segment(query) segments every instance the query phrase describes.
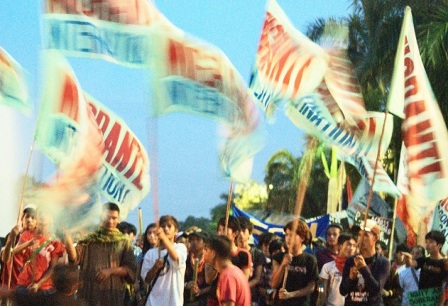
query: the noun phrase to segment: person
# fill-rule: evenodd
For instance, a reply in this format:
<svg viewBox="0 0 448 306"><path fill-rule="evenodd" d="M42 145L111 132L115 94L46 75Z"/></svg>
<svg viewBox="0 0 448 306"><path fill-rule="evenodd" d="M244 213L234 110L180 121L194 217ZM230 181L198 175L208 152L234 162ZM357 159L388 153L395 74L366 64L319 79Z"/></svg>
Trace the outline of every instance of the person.
<svg viewBox="0 0 448 306"><path fill-rule="evenodd" d="M251 299L249 283L247 278L241 270L232 263L231 258L231 249L232 241L226 236L220 235L222 236L213 236L206 240L204 257L206 262L218 271L219 275L217 285L217 297L219 305L232 306L251 306Z"/></svg>
<svg viewBox="0 0 448 306"><path fill-rule="evenodd" d="M142 251L137 258L137 267L136 280L135 285L137 305L144 305L148 291L148 286L145 282L141 275L141 270L145 254L146 254L148 250L158 247L159 240L156 234L157 227L155 223L150 223L146 228L144 234L140 236L142 236Z"/></svg>
<svg viewBox="0 0 448 306"><path fill-rule="evenodd" d="M244 217L238 217L240 224L240 233L238 241L238 246L250 252L252 260L252 270L251 275L249 279L249 283L251 290L252 306L256 306L260 304L261 297L258 291L263 271L263 268L266 263L266 258L262 251L258 248L253 245L249 245L249 240L252 235L253 229L253 225L248 218Z"/></svg>
<svg viewBox="0 0 448 306"><path fill-rule="evenodd" d="M134 245L134 240L137 234L137 230L134 225L125 221L121 221L117 226L117 229L122 233L127 236L130 242L133 247L133 253L137 260L142 250L138 246ZM125 289L125 300L124 305L136 305L139 299L136 292L136 284L126 284Z"/></svg>
<svg viewBox="0 0 448 306"><path fill-rule="evenodd" d="M187 237L189 249L189 255L186 262L185 281L184 301L184 305L205 306L207 299L207 294L211 287L206 283L205 274L205 267L204 250L206 239L208 238L208 234L198 227L194 227L185 231Z"/></svg>
<svg viewBox="0 0 448 306"><path fill-rule="evenodd" d="M441 249L445 241L445 237L443 233L437 230L432 230L425 235L426 250L430 257L421 257L413 261L408 255L406 262L408 266L412 266L421 269L419 281L419 290L430 288L441 287L443 282L448 277L447 264L447 259L442 255Z"/></svg>
<svg viewBox="0 0 448 306"><path fill-rule="evenodd" d="M296 220L288 222L284 228L285 234L285 239L288 251L276 254L272 258L272 288L278 289L275 299L274 305L308 305L310 296L314 291L318 277L317 262L315 257L303 251L305 244L309 243L310 235L310 231L308 225L302 220Z"/></svg>
<svg viewBox="0 0 448 306"><path fill-rule="evenodd" d="M136 226L132 224L125 221L121 221L117 226L118 230L127 236L130 242L133 247L133 252L135 257L138 258L138 257L142 251L142 249L135 244L134 245L134 241L137 236L137 230Z"/></svg>
<svg viewBox="0 0 448 306"><path fill-rule="evenodd" d="M402 294L401 287L399 283L399 273L406 268L405 259L405 253L409 253L410 251L409 247L405 243L397 245L395 252L395 257L391 264L390 274L385 284L382 293L384 305L388 306L401 305Z"/></svg>
<svg viewBox="0 0 448 306"><path fill-rule="evenodd" d="M54 267L65 252L65 248L61 241L52 234L50 230L53 220L49 212L39 207L36 212L37 224L36 232L27 231L22 234L19 240L19 245L24 244L29 241L33 241L32 244L22 251L25 260L20 273L17 278L17 291L24 291L47 293L52 289L53 285L51 277Z"/></svg>
<svg viewBox="0 0 448 306"><path fill-rule="evenodd" d="M399 283L402 291L402 295L401 306L408 306L409 304L408 298L407 296L409 292L413 292L418 290L419 278L421 269L416 268L412 266L406 268L399 272ZM403 256L411 258L409 259L417 260L425 255L425 249L421 246L416 245L412 248L410 253L403 252Z"/></svg>
<svg viewBox="0 0 448 306"><path fill-rule="evenodd" d="M100 227L97 231L90 234L80 240L75 247L70 232L65 232L65 242L68 258L70 264L79 266L81 273L81 285L79 289L79 296L85 300L90 306L96 305L100 306L117 305L123 305L125 301L125 285L134 283L135 279L136 265L136 260L134 255L132 246L127 236L121 233L117 228L120 217L120 209L118 205L114 203L108 202L103 205L102 210L102 215Z"/></svg>
<svg viewBox="0 0 448 306"><path fill-rule="evenodd" d="M272 239L269 244L267 253L270 254L269 259L263 269L263 274L259 290L259 292L262 298L262 305L273 305L274 301L274 297L276 292L276 290L272 288L271 284L272 278L272 257L276 254L280 253L285 252L285 245L283 240L276 238L278 239Z"/></svg>
<svg viewBox="0 0 448 306"><path fill-rule="evenodd" d="M18 243L23 233L28 232L32 233L36 230L37 224L35 205L28 205L23 209L20 225L16 225L7 236L5 244L1 251L1 260L2 264L1 275L1 285L11 288L15 288L17 284L17 278L24 263L25 263L23 250L30 246L33 242L33 235L27 235L30 239L26 241L22 239L19 247ZM12 265L11 280L9 281L10 270L11 266L11 257L12 259Z"/></svg>
<svg viewBox="0 0 448 306"><path fill-rule="evenodd" d="M187 247L182 243L175 243L176 234L178 233L179 225L177 219L169 215L160 217L159 226L155 232L159 239L159 244L158 248L150 249L145 255L141 271L141 276L145 281L145 283L150 284L151 291L148 293L146 305L151 306L162 305L179 306L183 305L184 282L187 256Z"/></svg>
<svg viewBox="0 0 448 306"><path fill-rule="evenodd" d="M381 305L382 300L381 293L385 283L389 275L390 267L390 263L388 259L376 252L375 245L379 238L381 230L375 220L367 218L366 222L362 221L358 241L360 253L348 258L345 263L342 276L342 280L339 288L341 295L345 296L345 305Z"/></svg>
<svg viewBox="0 0 448 306"><path fill-rule="evenodd" d="M388 251L387 246L383 241L379 240L378 240L376 244L376 252L379 253L385 257L388 257Z"/></svg>
<svg viewBox="0 0 448 306"><path fill-rule="evenodd" d="M345 299L346 298L339 293L339 287L342 280L342 274L345 263L348 257L354 255L357 249L357 243L353 234L343 232L339 234L337 243L339 247L338 254L335 260L324 264L320 273L321 282L324 286L324 291L323 293L325 305L334 306L344 305Z"/></svg>
<svg viewBox="0 0 448 306"><path fill-rule="evenodd" d="M38 294L25 291L20 291L4 288L0 288L0 298L8 298L15 302L16 306L81 306L86 305L84 301L77 299L76 294L79 284L79 270L74 266L59 263L54 266L52 275L53 289L49 294Z"/></svg>
<svg viewBox="0 0 448 306"><path fill-rule="evenodd" d="M324 264L335 260L337 255L338 255L338 251L339 247L337 241L338 241L338 237L342 230L342 225L335 223L331 223L328 227L326 231L326 247L318 250L315 253L318 265L319 272L320 272Z"/></svg>

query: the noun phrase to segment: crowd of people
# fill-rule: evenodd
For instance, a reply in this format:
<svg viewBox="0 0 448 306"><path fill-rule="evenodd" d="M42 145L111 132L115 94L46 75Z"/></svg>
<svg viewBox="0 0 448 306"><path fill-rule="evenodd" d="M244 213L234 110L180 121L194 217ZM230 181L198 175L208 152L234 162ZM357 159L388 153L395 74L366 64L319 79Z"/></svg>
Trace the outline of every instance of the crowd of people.
<svg viewBox="0 0 448 306"><path fill-rule="evenodd" d="M166 306L239 305L243 306L282 305L412 305L411 292L425 292L427 301L432 298L434 305L448 305L448 292L446 281L448 274L448 261L441 252L446 237L439 231L431 231L425 237L425 248L418 246L410 248L404 244L396 246L392 262L387 257L387 248L379 239L382 231L374 220L368 219L359 226L344 230L340 224L329 224L324 243L313 237L307 224L299 218L284 225L284 239L268 232L262 233L254 240L252 223L246 217L223 216L219 221L215 233L209 233L195 225L180 233L176 217L165 215L155 223L149 224L141 235L137 235L137 228L128 222L120 222L120 207L113 203L105 203L100 224L96 231L76 239L69 230L56 235L51 231L52 219L45 210L31 206L25 207L21 218L22 224L15 226L7 236L1 252L1 282L0 297L5 305L87 305Z"/></svg>

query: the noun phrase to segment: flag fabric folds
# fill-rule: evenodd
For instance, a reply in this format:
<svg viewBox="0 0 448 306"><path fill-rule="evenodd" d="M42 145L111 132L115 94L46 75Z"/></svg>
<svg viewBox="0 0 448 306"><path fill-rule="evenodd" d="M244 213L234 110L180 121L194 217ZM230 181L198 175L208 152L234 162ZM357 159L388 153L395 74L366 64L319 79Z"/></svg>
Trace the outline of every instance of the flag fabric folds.
<svg viewBox="0 0 448 306"><path fill-rule="evenodd" d="M45 11L43 19L43 40L45 49L56 49L68 56L73 56L95 58L101 58L132 67L142 68L149 67L150 63L151 46L150 27L156 24L169 24L168 20L159 12L152 1L138 0L104 0L100 1L94 0L46 0Z"/></svg>
<svg viewBox="0 0 448 306"><path fill-rule="evenodd" d="M404 145L402 151L405 157L400 167L405 166L407 171L401 171L401 176L397 180L407 182L403 185L407 205L406 209L409 214L408 221L417 233L420 220L433 210L438 201L448 197L448 150L448 132L428 79L421 59L413 25L411 9L407 7L405 13L395 61L395 66L388 103L389 111L403 118L402 129L402 137ZM409 199L413 199L411 204Z"/></svg>
<svg viewBox="0 0 448 306"><path fill-rule="evenodd" d="M20 66L4 49L0 47L0 104L4 104L13 107L22 111L26 114L30 114L31 110L31 104L28 98L28 94L22 68Z"/></svg>
<svg viewBox="0 0 448 306"><path fill-rule="evenodd" d="M250 86L269 119L275 110L277 104L284 100L292 99L296 99L305 94L310 94L316 89L323 79L328 64L326 55L323 49L309 39L294 27L284 12L275 0L269 0L259 44L251 77Z"/></svg>
<svg viewBox="0 0 448 306"><path fill-rule="evenodd" d="M224 176L235 181L243 182L249 180L252 169L252 158L262 147L264 141L260 121L260 114L255 103L255 99L248 89L239 73L222 51L210 44L190 36L178 29L166 29L155 30L154 41L154 72L154 100L153 113L157 115L178 111L201 115L211 118L221 123L224 136L220 149L220 161Z"/></svg>

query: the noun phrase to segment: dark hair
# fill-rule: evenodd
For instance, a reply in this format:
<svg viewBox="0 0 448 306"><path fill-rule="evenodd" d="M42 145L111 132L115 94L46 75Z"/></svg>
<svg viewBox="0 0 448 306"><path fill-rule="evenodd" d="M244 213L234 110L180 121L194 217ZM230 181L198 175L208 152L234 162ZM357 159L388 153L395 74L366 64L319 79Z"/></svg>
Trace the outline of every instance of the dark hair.
<svg viewBox="0 0 448 306"><path fill-rule="evenodd" d="M161 216L159 220L159 226L161 226L166 223L171 223L176 227L174 228L179 229L179 224L177 220L174 216L170 215L163 215L165 216Z"/></svg>
<svg viewBox="0 0 448 306"><path fill-rule="evenodd" d="M79 282L79 271L77 266L59 263L54 266L52 277L53 285L57 291L68 294L73 290L73 286Z"/></svg>
<svg viewBox="0 0 448 306"><path fill-rule="evenodd" d="M445 238L444 234L440 231L436 230L433 230L429 232L425 235L425 240L427 239L431 239L435 241L436 241L437 244L443 245L445 242Z"/></svg>
<svg viewBox="0 0 448 306"><path fill-rule="evenodd" d="M27 213L30 216L35 217L36 215L36 209L32 207L26 207L23 211L22 215L22 219Z"/></svg>
<svg viewBox="0 0 448 306"><path fill-rule="evenodd" d="M153 245L150 245L150 244L147 238L147 235L150 230L151 229L156 227L156 224L154 223L152 223L147 226L145 231L143 235L143 245L142 252L144 256L148 250L156 246Z"/></svg>
<svg viewBox="0 0 448 306"><path fill-rule="evenodd" d="M409 253L410 252L410 248L404 243L397 245L395 252L396 253L401 252L405 252Z"/></svg>
<svg viewBox="0 0 448 306"><path fill-rule="evenodd" d="M284 242L280 239L275 239L270 242L268 247L269 253L272 257L272 254L273 252L281 250L282 247L284 247Z"/></svg>
<svg viewBox="0 0 448 306"><path fill-rule="evenodd" d="M308 226L303 220L299 219L298 218L297 223L296 234L300 236L300 237L304 239L303 243L304 245L308 245L311 241L312 239L312 235ZM284 231L288 230L292 231L293 227L294 220L287 223L284 228Z"/></svg>
<svg viewBox="0 0 448 306"><path fill-rule="evenodd" d="M125 221L121 221L117 226L118 230L124 234L126 234L133 233L135 237L136 234L137 236L137 231L136 227L132 224Z"/></svg>
<svg viewBox="0 0 448 306"><path fill-rule="evenodd" d="M233 232L239 232L240 230L240 225L239 221L236 217L232 216L229 216L228 223L228 228L232 229ZM225 217L221 217L218 222L218 227L221 226L225 226Z"/></svg>
<svg viewBox="0 0 448 306"><path fill-rule="evenodd" d="M339 236L337 241L338 245L342 245L345 242L350 240L354 240L356 241L355 237L352 233L348 232L341 232Z"/></svg>
<svg viewBox="0 0 448 306"><path fill-rule="evenodd" d="M262 232L258 237L258 241L260 246L263 245L269 245L269 244L272 240L274 238L274 234L270 232Z"/></svg>
<svg viewBox="0 0 448 306"><path fill-rule="evenodd" d="M249 218L242 216L238 217L238 219L240 225L240 229L242 230L247 229L251 235L253 231L253 225L249 219Z"/></svg>
<svg viewBox="0 0 448 306"><path fill-rule="evenodd" d="M229 238L227 236L221 235L212 235L212 236L208 238L205 242L206 249L207 248L213 250L220 259L230 259L231 246L231 242Z"/></svg>
<svg viewBox="0 0 448 306"><path fill-rule="evenodd" d="M387 251L388 251L387 249L387 245L382 241L381 240L377 240L376 243L377 244L381 247L382 250Z"/></svg>
<svg viewBox="0 0 448 306"><path fill-rule="evenodd" d="M110 211L118 211L116 212L120 213L120 209L118 205L116 203L108 202L104 204L103 205L103 211L107 210Z"/></svg>
<svg viewBox="0 0 448 306"><path fill-rule="evenodd" d="M343 231L343 227L340 224L336 223L332 223L330 224L329 224L326 230L326 237L328 234L328 232L330 228L336 228L340 230L341 233Z"/></svg>

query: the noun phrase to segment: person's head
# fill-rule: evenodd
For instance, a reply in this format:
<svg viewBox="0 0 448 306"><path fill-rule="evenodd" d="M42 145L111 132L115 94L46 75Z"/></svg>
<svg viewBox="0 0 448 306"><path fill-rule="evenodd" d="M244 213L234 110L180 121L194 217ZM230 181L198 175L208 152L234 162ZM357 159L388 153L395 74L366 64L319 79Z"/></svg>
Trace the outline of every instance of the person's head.
<svg viewBox="0 0 448 306"><path fill-rule="evenodd" d="M404 243L397 245L395 252L395 259L398 265L402 265L405 264L405 257L403 253L408 253L410 252L410 248Z"/></svg>
<svg viewBox="0 0 448 306"><path fill-rule="evenodd" d="M284 243L281 239L274 239L269 243L268 250L271 257L276 254L280 252L285 252Z"/></svg>
<svg viewBox="0 0 448 306"><path fill-rule="evenodd" d="M332 249L337 248L338 242L338 237L342 230L342 226L341 225L336 223L333 223L329 225L326 231L326 246L330 249Z"/></svg>
<svg viewBox="0 0 448 306"><path fill-rule="evenodd" d="M240 230L238 238L239 240L239 246L242 247L249 243L249 240L252 234L253 230L253 225L247 217L242 216L237 218L240 224Z"/></svg>
<svg viewBox="0 0 448 306"><path fill-rule="evenodd" d="M200 228L196 228L189 232L187 237L189 249L190 252L196 254L194 255L198 255L202 253L204 249L205 243L209 235Z"/></svg>
<svg viewBox="0 0 448 306"><path fill-rule="evenodd" d="M22 215L21 222L22 220L22 226L23 230L28 230L32 231L36 229L37 223L36 214L36 210L35 205L29 205L24 208Z"/></svg>
<svg viewBox="0 0 448 306"><path fill-rule="evenodd" d="M388 253L387 246L383 241L378 240L376 243L375 248L376 248L376 252L379 253L384 256L387 257Z"/></svg>
<svg viewBox="0 0 448 306"><path fill-rule="evenodd" d="M339 255L346 258L351 256L355 254L357 249L357 242L354 235L351 233L347 232L343 232L339 234L337 242L339 249Z"/></svg>
<svg viewBox="0 0 448 306"><path fill-rule="evenodd" d="M236 244L236 240L239 234L240 230L240 226L239 222L237 218L233 216L229 216L227 230L227 232L225 232L225 217L220 218L218 222L217 230L217 234L220 235L224 235L228 237L231 240L232 244Z"/></svg>
<svg viewBox="0 0 448 306"><path fill-rule="evenodd" d="M231 254L231 240L227 236L221 235L214 235L209 238L205 241L204 256L204 261L214 266L215 262L217 261L230 260Z"/></svg>
<svg viewBox="0 0 448 306"><path fill-rule="evenodd" d="M261 249L266 257L268 257L270 256L269 249L269 245L272 240L273 240L275 235L273 233L267 232L262 232L258 237L258 242Z"/></svg>
<svg viewBox="0 0 448 306"><path fill-rule="evenodd" d="M436 256L439 252L441 255L441 249L443 245L445 242L445 238L444 234L440 231L436 230L431 230L433 231L428 232L425 236L426 249L430 255L431 256Z"/></svg>
<svg viewBox="0 0 448 306"><path fill-rule="evenodd" d="M143 253L154 247L158 246L159 240L157 235L156 234L156 230L157 228L155 223L150 223L146 228L143 239L143 247L142 249Z"/></svg>
<svg viewBox="0 0 448 306"><path fill-rule="evenodd" d="M179 226L179 224L177 220L174 216L169 215L165 215L160 217L159 222L159 227L162 228L165 234L170 241L174 241L178 232Z"/></svg>
<svg viewBox="0 0 448 306"><path fill-rule="evenodd" d="M293 251L293 252L299 249L301 249L302 245L306 245L310 243L312 238L308 225L302 220L298 219L299 220L294 220L287 223L284 228L285 236L285 240L288 250ZM294 236L293 233L294 222L296 221L297 225ZM292 238L295 237L295 239Z"/></svg>
<svg viewBox="0 0 448 306"><path fill-rule="evenodd" d="M136 235L137 235L137 231L136 227L132 224L125 221L121 221L117 226L118 229L124 234L128 236L129 240L131 243L133 242Z"/></svg>
<svg viewBox="0 0 448 306"><path fill-rule="evenodd" d="M116 229L119 222L120 216L120 209L118 205L114 203L110 202L103 204L102 211L102 215L101 226L105 229L110 231Z"/></svg>
<svg viewBox="0 0 448 306"><path fill-rule="evenodd" d="M52 279L55 290L69 296L75 294L77 289L79 285L79 271L77 267L73 265L68 265L59 263L54 266L53 270Z"/></svg>
<svg viewBox="0 0 448 306"><path fill-rule="evenodd" d="M416 259L415 260L425 256L425 248L419 245L412 247L411 252L411 256L412 254L413 259Z"/></svg>
<svg viewBox="0 0 448 306"><path fill-rule="evenodd" d="M36 225L37 232L43 235L47 234L51 231L51 227L53 222L53 217L47 209L42 207L40 207L36 210L36 214L37 226Z"/></svg>
<svg viewBox="0 0 448 306"><path fill-rule="evenodd" d="M379 240L381 230L376 221L372 219L367 219L366 222L362 221L360 227L359 236L360 242L359 246L361 253L365 252L367 253L376 252L375 246L377 241Z"/></svg>

